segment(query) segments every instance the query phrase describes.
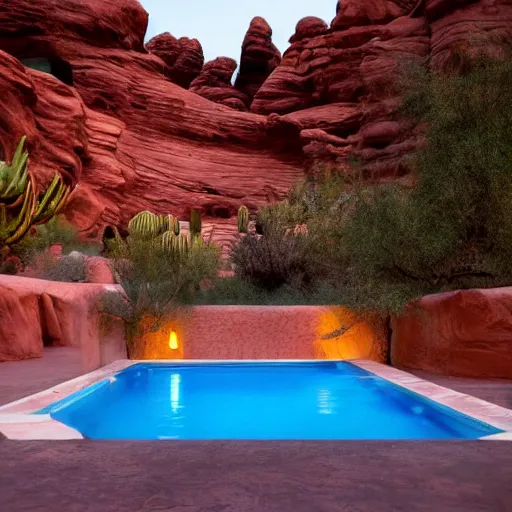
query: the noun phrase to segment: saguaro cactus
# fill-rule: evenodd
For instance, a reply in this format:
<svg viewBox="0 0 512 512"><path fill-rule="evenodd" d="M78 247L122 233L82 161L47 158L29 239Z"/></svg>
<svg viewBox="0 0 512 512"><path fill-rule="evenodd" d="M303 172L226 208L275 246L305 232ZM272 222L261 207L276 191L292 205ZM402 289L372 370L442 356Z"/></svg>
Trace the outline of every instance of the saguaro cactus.
<svg viewBox="0 0 512 512"><path fill-rule="evenodd" d="M177 237L180 233L180 224L178 218L170 216L169 219L169 230L172 231Z"/></svg>
<svg viewBox="0 0 512 512"><path fill-rule="evenodd" d="M247 207L245 206L241 206L238 211L238 229L239 233L246 233L248 232L249 220L249 211Z"/></svg>
<svg viewBox="0 0 512 512"><path fill-rule="evenodd" d="M195 210L192 210L190 216L190 222L189 227L192 240L196 237L201 235L202 227L201 215L199 211Z"/></svg>
<svg viewBox="0 0 512 512"><path fill-rule="evenodd" d="M0 161L0 245L9 245L18 241L25 235L32 225L45 223L60 212L67 201L72 188L65 184L59 174L55 176L47 190L39 196L33 177L29 172L28 166L29 162L29 154L24 148L26 137L22 137L13 156L11 163Z"/></svg>

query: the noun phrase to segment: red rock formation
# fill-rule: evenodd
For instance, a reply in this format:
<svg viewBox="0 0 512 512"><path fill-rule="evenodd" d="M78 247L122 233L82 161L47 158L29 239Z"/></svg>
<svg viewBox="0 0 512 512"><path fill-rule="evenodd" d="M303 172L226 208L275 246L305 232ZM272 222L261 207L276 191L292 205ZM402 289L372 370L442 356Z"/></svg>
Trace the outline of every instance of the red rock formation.
<svg viewBox="0 0 512 512"><path fill-rule="evenodd" d="M191 84L189 90L201 96L217 103L223 104L240 111L247 111L246 105L249 101L246 95L238 90L232 85L231 81L233 74L237 68L237 64L235 60L227 57L219 57L211 61L206 63L200 74Z"/></svg>
<svg viewBox="0 0 512 512"><path fill-rule="evenodd" d="M66 23L75 14L75 4L43 0L35 6L30 0L19 0L0 11L0 48L20 58L57 57L71 66L73 88L48 74L24 68L12 57L0 52L1 112L7 112L0 125L0 146L8 154L22 134L28 134L32 169L44 180L55 169L73 174L79 183L67 211L70 219L87 235L98 239L106 225L123 225L136 212L146 209L185 217L193 207L212 217L235 215L241 201L253 207L266 201L269 195L282 196L302 172L300 148L287 153L266 132L266 117L236 111L206 100L171 83L163 76L164 64L158 57L145 53L142 43L145 22L133 27L132 19L125 20L126 0L117 0L107 3L89 0L80 3L80 25ZM131 14L139 21L147 16L138 3L134 2L140 12ZM29 17L31 30L24 23ZM88 37L95 32L96 40ZM130 35L127 26L136 33Z"/></svg>
<svg viewBox="0 0 512 512"><path fill-rule="evenodd" d="M305 154L313 159L348 159L355 156L362 160L365 168L377 177L401 175L401 155L417 147L422 141L421 134L413 132L407 124L393 124L393 130L387 131L390 125L381 123L389 121L400 101L399 93L395 86L399 63L405 60L418 60L426 58L429 52L428 26L424 18L401 17L387 24L357 26L344 30L327 30L316 18L299 21L292 43L279 66L256 94L251 109L262 114L278 113L283 116L273 120L274 124L291 124L299 131ZM381 134L367 136L377 131Z"/></svg>
<svg viewBox="0 0 512 512"><path fill-rule="evenodd" d="M108 284L115 284L116 282L108 259L96 256L87 258L87 283Z"/></svg>
<svg viewBox="0 0 512 512"><path fill-rule="evenodd" d="M448 375L489 378L512 378L512 287L499 289L459 291L429 296L409 306L404 316L393 320L392 325L391 354L393 364L402 367L421 370Z"/></svg>
<svg viewBox="0 0 512 512"><path fill-rule="evenodd" d="M448 13L446 2L427 2L427 14L433 17L437 16L431 23L431 64L434 69L444 71L453 69L458 70L464 63L464 59L483 53L490 55L501 55L504 40L512 41L512 3L507 0L484 0L474 3L460 1L455 4L469 3L456 9L452 2ZM439 18L440 12L446 13L443 17Z"/></svg>
<svg viewBox="0 0 512 512"><path fill-rule="evenodd" d="M361 161L363 172L375 177L399 176L408 171L404 157L424 143L422 128L403 120L396 121L396 110L401 101L396 79L404 63L429 59L434 69L457 68L460 50L470 55L479 52L482 47L496 55L505 39L512 40L512 6L508 0L481 0L476 2L435 0L422 1L418 0L339 0L336 18L329 29L319 18L306 18L300 21L280 64L258 91L251 106L251 111L265 115L278 114L271 117L273 129L288 128L282 134L299 131L305 155L314 160L323 159L337 160L341 164L355 157Z"/></svg>
<svg viewBox="0 0 512 512"><path fill-rule="evenodd" d="M489 39L512 38L512 6L509 0L448 1L444 0L342 0L330 29L321 19L309 17L299 22L288 49L279 65L279 55L271 41L271 29L263 19L255 17L244 41L239 78L235 90L228 85L233 62L216 58L195 80L193 89L206 98L172 84L164 75L174 68L183 77L191 68L184 51L175 55L172 36L161 37L148 46L172 63L172 69L158 56L148 53L142 44L148 16L136 0L83 0L79 2L48 0L0 0L0 158L11 153L20 137L27 133L32 167L41 183L56 170L71 176L79 183L66 213L85 235L99 239L106 225L123 226L134 213L144 209L186 217L191 208L201 209L211 220L232 218L241 202L253 208L267 200L283 197L290 185L301 176L304 157L345 162L356 156L367 173L378 178L400 175L408 170L402 157L424 143L421 129L395 117L401 94L395 86L397 72L402 62L429 59L437 70L457 65L457 47L470 52L477 46L495 50ZM17 59L47 58L55 76L23 67ZM244 102L249 103L254 93L250 113L233 111Z"/></svg>
<svg viewBox="0 0 512 512"><path fill-rule="evenodd" d="M331 25L332 29L340 29L363 25L378 24L383 24L399 17L413 13L423 2L419 0L338 0L337 11L336 16Z"/></svg>
<svg viewBox="0 0 512 512"><path fill-rule="evenodd" d="M261 86L272 72L279 64L281 60L281 54L272 41L272 29L264 19L260 17L255 17L252 21L243 41L240 62L240 67L238 75L235 82L235 87L248 97L247 107Z"/></svg>
<svg viewBox="0 0 512 512"><path fill-rule="evenodd" d="M184 88L188 89L192 81L199 76L204 63L204 58L202 46L198 40L185 37L178 39L167 32L156 36L149 41L146 45L148 51L162 59L168 67L166 74L173 82Z"/></svg>

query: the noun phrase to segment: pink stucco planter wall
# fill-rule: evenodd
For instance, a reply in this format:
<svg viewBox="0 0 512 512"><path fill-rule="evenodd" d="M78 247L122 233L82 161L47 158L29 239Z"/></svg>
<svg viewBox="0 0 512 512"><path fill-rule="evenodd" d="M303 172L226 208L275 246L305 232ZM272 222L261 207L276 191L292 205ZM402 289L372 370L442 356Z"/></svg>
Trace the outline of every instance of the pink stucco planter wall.
<svg viewBox="0 0 512 512"><path fill-rule="evenodd" d="M364 322L357 322L352 319L350 313L340 308L309 306L199 306L191 309L176 321L163 322L157 334L152 333L137 342L145 344L144 350L138 352L138 356L147 359L241 359L353 359L362 358L385 362L387 355L387 340L385 327L382 323L370 325ZM169 349L167 341L172 330L177 332L180 345L179 352ZM344 326L347 332L325 339L329 334Z"/></svg>

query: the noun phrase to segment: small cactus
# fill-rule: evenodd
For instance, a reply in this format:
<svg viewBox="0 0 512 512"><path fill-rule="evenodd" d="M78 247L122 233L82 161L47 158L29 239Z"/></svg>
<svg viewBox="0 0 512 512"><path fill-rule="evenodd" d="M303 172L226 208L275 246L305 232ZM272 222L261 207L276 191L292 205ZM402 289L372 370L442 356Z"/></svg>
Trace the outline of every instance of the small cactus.
<svg viewBox="0 0 512 512"><path fill-rule="evenodd" d="M174 249L177 255L184 256L188 253L189 249L189 241L186 235L182 234L174 237Z"/></svg>
<svg viewBox="0 0 512 512"><path fill-rule="evenodd" d="M176 244L176 236L174 232L172 231L166 231L160 238L160 245L164 252L169 253L173 252L175 250Z"/></svg>
<svg viewBox="0 0 512 512"><path fill-rule="evenodd" d="M247 207L245 206L241 206L238 211L238 229L239 233L246 233L248 232L249 220L249 211Z"/></svg>
<svg viewBox="0 0 512 512"><path fill-rule="evenodd" d="M207 244L201 236L198 237L194 238L192 242L192 247L195 248L200 248L205 246Z"/></svg>
<svg viewBox="0 0 512 512"><path fill-rule="evenodd" d="M142 211L133 217L128 224L128 231L133 235L138 235L145 238L155 238L160 234L162 226L162 222L161 218L148 211Z"/></svg>
<svg viewBox="0 0 512 512"><path fill-rule="evenodd" d="M174 217L169 217L169 230L172 231L177 237L180 233L180 224L178 218Z"/></svg>
<svg viewBox="0 0 512 512"><path fill-rule="evenodd" d="M199 211L196 210L192 210L190 216L190 222L189 227L192 240L193 239L201 235L202 227L201 215Z"/></svg>

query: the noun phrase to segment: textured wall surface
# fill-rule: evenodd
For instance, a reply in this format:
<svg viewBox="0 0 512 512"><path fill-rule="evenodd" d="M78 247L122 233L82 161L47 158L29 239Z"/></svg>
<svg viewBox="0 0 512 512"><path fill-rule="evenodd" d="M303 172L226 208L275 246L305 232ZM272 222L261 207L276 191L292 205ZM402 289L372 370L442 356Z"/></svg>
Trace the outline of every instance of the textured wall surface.
<svg viewBox="0 0 512 512"><path fill-rule="evenodd" d="M108 323L110 328L103 331L97 309L99 297L105 289L104 284L86 284L60 283L22 277L0 275L0 363L4 361L13 361L41 357L44 345L76 347L81 349L82 363L84 372L93 370L116 359L126 357L124 338L124 330L117 320L110 319Z"/></svg>
<svg viewBox="0 0 512 512"><path fill-rule="evenodd" d="M198 40L163 34L144 47L148 15L136 0L37 0L0 0L0 158L10 155L22 135L27 135L32 168L39 183L47 182L56 170L78 185L66 213L86 237L99 238L106 225L125 226L129 218L145 208L186 218L191 208L198 208L214 223L235 222L235 213L241 203L254 210L269 200L283 198L293 183L303 176L305 164L312 161L335 161L342 170L356 157L363 175L377 179L401 177L409 172L406 156L424 143L424 129L396 115L403 95L395 82L404 63L429 61L436 70L456 69L462 51L471 56L482 49L496 54L503 39L512 40L512 5L509 0L342 0L332 24L310 16L299 21L282 58L272 42L270 26L261 18L253 19L242 44L239 73L234 85L230 82L237 63L222 57L203 65L203 52ZM25 67L28 59L46 60L55 76Z"/></svg>
<svg viewBox="0 0 512 512"><path fill-rule="evenodd" d="M512 288L499 288L497 289L459 291L425 297L420 301L410 305L405 315L392 321L391 355L393 365L453 376L512 378Z"/></svg>
<svg viewBox="0 0 512 512"><path fill-rule="evenodd" d="M146 359L174 359L182 357L187 359L370 359L381 362L386 362L387 350L386 330L382 324L357 321L345 309L310 306L203 306L193 308L177 321L166 321L153 333L149 327L145 336L138 340L141 344L132 357ZM169 337L172 330L177 332L179 343L179 350L169 349Z"/></svg>

